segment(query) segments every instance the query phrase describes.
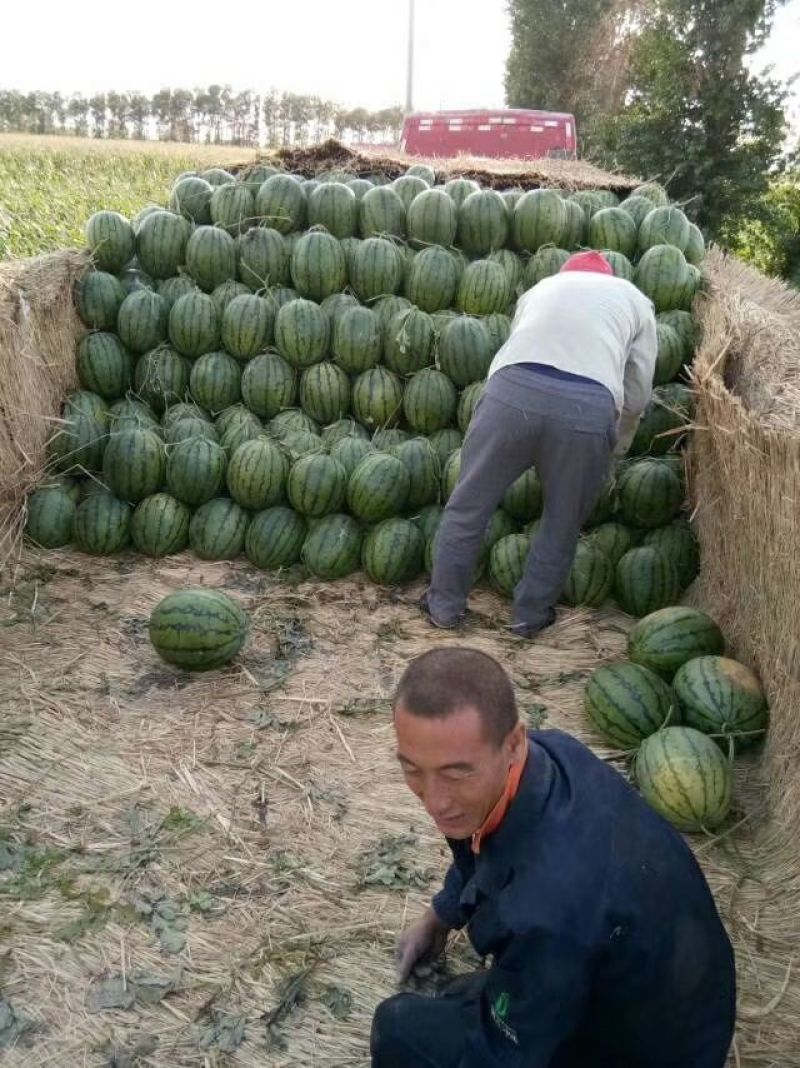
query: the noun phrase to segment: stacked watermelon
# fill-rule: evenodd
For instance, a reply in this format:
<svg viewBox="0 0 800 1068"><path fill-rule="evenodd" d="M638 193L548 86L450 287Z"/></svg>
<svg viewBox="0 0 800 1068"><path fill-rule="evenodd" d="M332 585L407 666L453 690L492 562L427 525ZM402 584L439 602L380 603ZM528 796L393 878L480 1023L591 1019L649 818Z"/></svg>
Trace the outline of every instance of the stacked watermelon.
<svg viewBox="0 0 800 1068"><path fill-rule="evenodd" d="M155 557L189 548L203 560L231 559L242 553L258 568L277 569L300 563L322 579L341 577L361 567L375 583L408 582L430 564L440 511L458 476L461 444L493 357L507 337L518 294L557 271L571 251L590 246L605 250L616 274L638 284L658 310L659 354L653 399L631 452L593 512L564 596L570 603L599 604L613 591L624 608L638 616L674 602L697 570L697 546L680 513L685 499L679 442L690 416L690 395L678 380L692 357L695 330L689 308L700 283L702 235L652 182L623 199L609 191L491 190L463 178L437 184L433 170L420 164L396 180L331 172L309 179L261 164L238 177L220 170L181 175L163 207L148 206L132 221L108 210L93 215L85 229L95 268L80 280L74 298L87 331L76 350L80 389L69 396L49 447L54 474L28 501L28 536L49 549L71 543L89 553L115 553L129 546ZM503 594L514 589L543 501L535 470L511 486L487 531L480 569Z"/></svg>

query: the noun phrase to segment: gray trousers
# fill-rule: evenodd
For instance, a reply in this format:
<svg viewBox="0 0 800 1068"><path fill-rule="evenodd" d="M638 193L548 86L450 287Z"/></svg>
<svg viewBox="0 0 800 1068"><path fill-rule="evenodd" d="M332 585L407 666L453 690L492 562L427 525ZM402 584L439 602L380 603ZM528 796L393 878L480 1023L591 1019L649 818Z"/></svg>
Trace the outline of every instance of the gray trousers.
<svg viewBox="0 0 800 1068"><path fill-rule="evenodd" d="M509 486L527 469L534 465L542 485L544 506L541 525L529 552L523 577L514 592L512 622L518 628L536 630L547 622L572 566L581 527L594 505L607 478L616 437L617 418L612 394L598 383L559 380L530 368L513 366L494 372L478 405L463 444L460 477L443 513L427 602L434 621L448 626L463 616L486 526Z"/></svg>

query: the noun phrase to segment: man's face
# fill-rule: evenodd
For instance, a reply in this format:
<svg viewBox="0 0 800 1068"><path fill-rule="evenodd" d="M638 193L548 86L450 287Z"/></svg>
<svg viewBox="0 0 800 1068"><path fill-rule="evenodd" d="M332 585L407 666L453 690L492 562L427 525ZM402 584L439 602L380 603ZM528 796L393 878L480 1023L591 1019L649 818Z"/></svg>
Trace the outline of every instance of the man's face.
<svg viewBox="0 0 800 1068"><path fill-rule="evenodd" d="M526 743L524 727L520 722L499 746L487 738L478 712L473 707L466 707L445 717L437 718L413 715L399 703L394 711L394 724L397 741L397 754L407 785L420 800L440 831L451 839L467 839L480 828L503 792L511 765L521 760Z"/></svg>

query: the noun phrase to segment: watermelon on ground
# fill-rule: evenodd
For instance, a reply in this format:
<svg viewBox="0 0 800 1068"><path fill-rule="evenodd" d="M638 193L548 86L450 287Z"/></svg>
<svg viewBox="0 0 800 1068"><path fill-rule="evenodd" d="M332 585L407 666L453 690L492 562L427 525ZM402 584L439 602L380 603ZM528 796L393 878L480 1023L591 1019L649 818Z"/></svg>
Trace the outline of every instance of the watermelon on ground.
<svg viewBox="0 0 800 1068"><path fill-rule="evenodd" d="M168 663L188 670L201 671L216 669L230 662L242 648L247 638L248 624L245 612L226 594L217 590L199 587L180 590L168 595L157 604L150 616L148 630L150 640L158 655Z"/></svg>

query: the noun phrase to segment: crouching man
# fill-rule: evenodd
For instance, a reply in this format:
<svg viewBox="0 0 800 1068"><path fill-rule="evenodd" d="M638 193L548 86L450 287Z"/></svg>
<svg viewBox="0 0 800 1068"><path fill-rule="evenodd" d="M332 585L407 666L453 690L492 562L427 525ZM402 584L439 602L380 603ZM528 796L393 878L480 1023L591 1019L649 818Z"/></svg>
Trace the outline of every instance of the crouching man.
<svg viewBox="0 0 800 1068"><path fill-rule="evenodd" d="M701 870L681 836L640 798L621 776L572 737L555 730L527 732L519 718L510 680L499 664L485 653L453 646L430 651L410 663L393 699L397 754L406 782L447 840L454 860L430 909L402 936L398 948L398 977L404 981L416 965L442 952L449 931L465 927L478 955L491 958L491 966L433 998L404 992L378 1005L372 1029L372 1068L723 1068L732 1039L735 1014L735 975L732 949Z"/></svg>

